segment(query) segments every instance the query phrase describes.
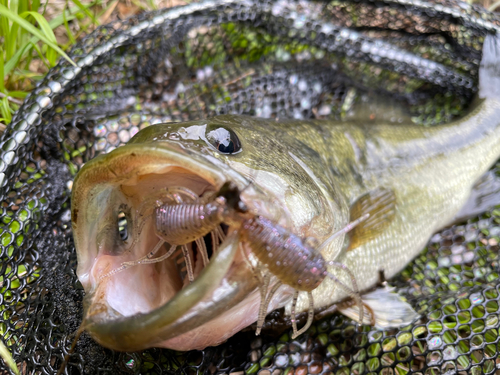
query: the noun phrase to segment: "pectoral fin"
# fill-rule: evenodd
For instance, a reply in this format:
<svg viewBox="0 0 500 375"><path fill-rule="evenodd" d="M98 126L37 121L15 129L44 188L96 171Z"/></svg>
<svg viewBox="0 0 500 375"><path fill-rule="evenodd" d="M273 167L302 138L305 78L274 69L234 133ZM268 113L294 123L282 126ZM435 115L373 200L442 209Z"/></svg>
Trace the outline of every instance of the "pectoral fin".
<svg viewBox="0 0 500 375"><path fill-rule="evenodd" d="M365 307L364 310L363 324L373 325L380 329L395 328L411 324L420 316L399 294L395 293L393 288L387 287L378 288L369 293L362 295L362 300ZM339 309L340 312L350 318L357 321L359 318L359 310L357 305Z"/></svg>
<svg viewBox="0 0 500 375"><path fill-rule="evenodd" d="M377 188L362 196L351 206L350 215L350 221L353 221L368 213L370 215L368 219L357 226L350 232L349 237L350 241L347 251L353 250L363 244L375 238L387 228L394 218L395 214L396 201L395 192L391 189L381 188Z"/></svg>

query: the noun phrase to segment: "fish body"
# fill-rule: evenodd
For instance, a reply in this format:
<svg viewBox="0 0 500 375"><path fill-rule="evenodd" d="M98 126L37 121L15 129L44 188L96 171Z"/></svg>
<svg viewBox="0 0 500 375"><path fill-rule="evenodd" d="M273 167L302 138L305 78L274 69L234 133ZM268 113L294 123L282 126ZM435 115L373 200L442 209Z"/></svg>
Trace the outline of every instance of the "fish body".
<svg viewBox="0 0 500 375"><path fill-rule="evenodd" d="M154 125L141 131L126 145L87 163L74 181L72 201L72 222L78 256L78 275L87 293L86 328L100 344L118 350L136 350L156 346L181 350L198 349L221 343L236 332L256 321L260 303L259 284L259 262L252 255L252 241L241 241L241 227L229 223L226 238L211 256L209 266L203 267L193 247L189 248L194 258L195 282L189 283L182 276L174 258L152 264L138 265L113 274L125 262L133 262L145 256L158 243L153 220L147 216L164 189L181 186L187 188L203 200L230 180L238 186L241 199L253 215L261 216L301 238L314 238L320 246L323 259L343 264L354 274L359 290L367 291L378 283L381 270L388 279L401 270L423 247L433 233L452 221L466 202L474 184L500 156L500 100L496 94L476 101L468 114L461 119L443 126L428 128L405 125L366 124L358 122L301 121L293 120L279 121L241 116L226 115L187 123ZM326 307L345 299L347 295L332 279L327 278L312 292L315 308ZM284 306L291 312L293 289L284 284L271 300L268 311ZM367 212L371 217L348 234L327 240L354 219ZM118 218L122 212L126 217L129 230L127 239L120 238ZM307 295L301 293L296 311L307 311ZM345 272L330 269L346 285L350 282Z"/></svg>

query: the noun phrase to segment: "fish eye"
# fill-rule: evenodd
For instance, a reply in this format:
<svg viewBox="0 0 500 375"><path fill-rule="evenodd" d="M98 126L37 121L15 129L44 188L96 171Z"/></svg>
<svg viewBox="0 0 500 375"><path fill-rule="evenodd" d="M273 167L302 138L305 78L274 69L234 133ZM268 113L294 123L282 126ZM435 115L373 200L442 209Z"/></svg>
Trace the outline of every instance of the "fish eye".
<svg viewBox="0 0 500 375"><path fill-rule="evenodd" d="M218 150L221 154L235 154L241 151L241 144L239 139L237 135L232 130L222 127L218 127L214 129L207 132L206 137L209 143Z"/></svg>
<svg viewBox="0 0 500 375"><path fill-rule="evenodd" d="M123 210L120 210L118 214L118 229L117 227L119 236L122 241L126 241L128 238L128 223L127 216Z"/></svg>

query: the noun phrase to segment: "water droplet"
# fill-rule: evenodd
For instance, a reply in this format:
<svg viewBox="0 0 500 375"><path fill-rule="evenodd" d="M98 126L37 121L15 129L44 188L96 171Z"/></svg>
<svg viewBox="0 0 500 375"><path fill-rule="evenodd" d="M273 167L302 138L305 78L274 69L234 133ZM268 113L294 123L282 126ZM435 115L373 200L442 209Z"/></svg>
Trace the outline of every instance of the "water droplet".
<svg viewBox="0 0 500 375"><path fill-rule="evenodd" d="M30 125L32 125L37 121L39 117L37 113L30 113L26 119L26 122Z"/></svg>
<svg viewBox="0 0 500 375"><path fill-rule="evenodd" d="M474 259L474 252L468 251L470 252L466 252L463 256L465 262L468 263L472 262Z"/></svg>
<svg viewBox="0 0 500 375"><path fill-rule="evenodd" d="M4 157L3 157L6 164L11 164L13 161L15 156L15 152L14 151L10 151L6 153L5 153Z"/></svg>
<svg viewBox="0 0 500 375"><path fill-rule="evenodd" d="M289 52L288 52L282 48L278 48L276 51L276 60L284 62L290 60L291 56Z"/></svg>
<svg viewBox="0 0 500 375"><path fill-rule="evenodd" d="M297 28L302 28L305 24L306 19L305 15L301 15L297 17L294 22L294 27Z"/></svg>
<svg viewBox="0 0 500 375"><path fill-rule="evenodd" d="M308 89L308 85L306 81L304 80L300 80L298 83L298 87L300 91L306 91Z"/></svg>
<svg viewBox="0 0 500 375"><path fill-rule="evenodd" d="M340 36L344 39L348 39L350 35L349 30L343 29L342 29L340 33Z"/></svg>
<svg viewBox="0 0 500 375"><path fill-rule="evenodd" d="M107 131L105 126L103 124L96 126L94 129L94 133L96 137L101 137L105 135Z"/></svg>
<svg viewBox="0 0 500 375"><path fill-rule="evenodd" d="M177 94L180 93L184 93L186 91L186 87L181 83L179 82L176 87L175 89L175 93Z"/></svg>
<svg viewBox="0 0 500 375"><path fill-rule="evenodd" d="M435 243L439 243L440 242L442 238L440 234L438 233L434 235L433 235L431 239L431 242Z"/></svg>
<svg viewBox="0 0 500 375"><path fill-rule="evenodd" d="M370 331L368 334L368 338L369 342L375 342L380 341L380 340L382 337L382 333L378 331Z"/></svg>
<svg viewBox="0 0 500 375"><path fill-rule="evenodd" d="M466 291L459 293L455 296L459 299L466 297L468 294L468 292Z"/></svg>
<svg viewBox="0 0 500 375"><path fill-rule="evenodd" d="M480 304L483 302L484 302L484 298L482 294L480 293L472 293L469 298L471 303L475 305Z"/></svg>
<svg viewBox="0 0 500 375"><path fill-rule="evenodd" d="M457 351L454 346L447 346L443 351L443 356L444 360L454 360L457 356L458 355Z"/></svg>
<svg viewBox="0 0 500 375"><path fill-rule="evenodd" d="M465 233L464 238L465 236L465 241L469 242L475 240L477 237L477 230L474 228L468 228Z"/></svg>
<svg viewBox="0 0 500 375"><path fill-rule="evenodd" d="M105 149L107 142L105 138L102 138L98 140L95 145L96 150L98 150L100 151Z"/></svg>
<svg viewBox="0 0 500 375"><path fill-rule="evenodd" d="M487 219L483 219L478 222L478 225L479 229L484 229L488 227L489 225L489 220Z"/></svg>
<svg viewBox="0 0 500 375"><path fill-rule="evenodd" d="M451 252L454 254L460 254L464 252L465 250L465 246L461 245L453 245L451 248Z"/></svg>
<svg viewBox="0 0 500 375"><path fill-rule="evenodd" d="M15 134L14 138L18 144L23 143L25 141L27 134L27 132L23 131L15 133Z"/></svg>
<svg viewBox="0 0 500 375"><path fill-rule="evenodd" d="M69 222L71 219L71 212L70 210L66 210L61 216L62 217L60 217L63 222Z"/></svg>
<svg viewBox="0 0 500 375"><path fill-rule="evenodd" d="M315 58L318 59L323 59L324 55L325 57L325 52L322 50L318 50L314 55Z"/></svg>
<svg viewBox="0 0 500 375"><path fill-rule="evenodd" d="M39 97L37 100L39 104L42 108L45 108L50 105L52 101L51 100L49 97L43 96L44 97Z"/></svg>
<svg viewBox="0 0 500 375"><path fill-rule="evenodd" d="M118 130L119 126L118 122L116 121L114 121L109 123L108 122L107 127L108 129L113 132Z"/></svg>
<svg viewBox="0 0 500 375"><path fill-rule="evenodd" d="M205 78L205 71L202 69L198 69L196 74L197 76L197 80L200 81L204 80Z"/></svg>
<svg viewBox="0 0 500 375"><path fill-rule="evenodd" d="M441 347L443 343L443 342L440 336L433 336L427 340L428 346L430 350L436 349Z"/></svg>
<svg viewBox="0 0 500 375"><path fill-rule="evenodd" d="M272 114L272 109L270 105L264 105L262 109L262 116L260 117L266 118L270 118Z"/></svg>
<svg viewBox="0 0 500 375"><path fill-rule="evenodd" d="M474 277L479 278L483 276L485 272L486 271L482 268L476 268L473 270L474 276Z"/></svg>
<svg viewBox="0 0 500 375"><path fill-rule="evenodd" d="M130 137L132 137L136 134L137 134L139 130L138 127L135 126L133 127L129 130Z"/></svg>
<svg viewBox="0 0 500 375"><path fill-rule="evenodd" d="M333 31L334 27L330 24L329 24L326 23L321 26L321 32L323 32L325 34L329 34Z"/></svg>
<svg viewBox="0 0 500 375"><path fill-rule="evenodd" d="M293 114L293 118L298 119L298 120L303 119L303 116L300 110L296 109L295 109Z"/></svg>
<svg viewBox="0 0 500 375"><path fill-rule="evenodd" d="M56 93L60 91L62 87L60 83L58 82L52 81L54 82L50 82L48 85L53 93Z"/></svg>
<svg viewBox="0 0 500 375"><path fill-rule="evenodd" d="M288 365L288 356L286 355L279 355L275 357L275 366L278 367L284 367Z"/></svg>
<svg viewBox="0 0 500 375"><path fill-rule="evenodd" d="M289 83L292 85L296 85L298 82L298 76L296 75L291 75L289 79Z"/></svg>
<svg viewBox="0 0 500 375"><path fill-rule="evenodd" d="M204 70L205 75L207 78L211 76L212 76L213 72L214 72L212 67L210 66L206 66Z"/></svg>
<svg viewBox="0 0 500 375"><path fill-rule="evenodd" d="M331 107L327 105L323 105L319 108L318 113L319 115L323 116L327 116L331 114Z"/></svg>
<svg viewBox="0 0 500 375"><path fill-rule="evenodd" d="M131 360L128 360L125 364L128 368L133 369L135 364L135 360L133 359L129 359Z"/></svg>
<svg viewBox="0 0 500 375"><path fill-rule="evenodd" d="M491 228L490 229L490 235L497 236L500 234L500 227L496 226Z"/></svg>
<svg viewBox="0 0 500 375"><path fill-rule="evenodd" d="M73 79L75 75L73 71L69 69L67 70L66 70L62 73L63 77L69 80Z"/></svg>
<svg viewBox="0 0 500 375"><path fill-rule="evenodd" d="M121 142L124 143L128 142L130 140L130 136L129 131L124 129L119 132L118 136Z"/></svg>
<svg viewBox="0 0 500 375"><path fill-rule="evenodd" d="M493 314L494 315L489 315L486 319L486 326L490 327L495 326L497 326L498 322L498 316Z"/></svg>
<svg viewBox="0 0 500 375"><path fill-rule="evenodd" d="M440 267L446 267L450 266L451 262L450 258L448 257L444 257L442 258L438 258L438 263Z"/></svg>

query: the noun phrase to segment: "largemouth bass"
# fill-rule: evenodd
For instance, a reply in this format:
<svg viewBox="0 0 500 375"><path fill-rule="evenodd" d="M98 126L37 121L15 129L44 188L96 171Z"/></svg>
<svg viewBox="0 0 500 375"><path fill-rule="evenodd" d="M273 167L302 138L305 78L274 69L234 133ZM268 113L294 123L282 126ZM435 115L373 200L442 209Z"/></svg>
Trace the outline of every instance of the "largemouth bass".
<svg viewBox="0 0 500 375"><path fill-rule="evenodd" d="M183 247L183 256L173 243L163 243L158 233L166 228L156 209L170 199L170 206L211 202L229 183L237 188L225 198L236 198L246 212L300 239L325 259L342 265L351 272L360 291L367 291L378 284L381 272L388 279L400 271L423 247L433 233L452 221L467 201L474 184L500 156L500 101L498 89L499 38L487 36L484 48L481 97L474 102L469 113L460 120L436 128L424 128L406 124L397 125L284 120L279 121L228 115L184 123L155 125L142 130L126 145L87 163L74 181L72 201L72 222L78 257L78 276L86 291L87 309L83 326L100 344L113 349L130 351L155 346L180 350L199 349L220 343L258 319L262 284L276 285L276 275L290 272L285 262L266 267L254 255L255 240L246 234L247 229L236 220L229 220ZM315 309L322 308L346 299L349 294L338 284L353 285L347 271L332 267L328 270L334 277L326 277L312 292ZM307 311L310 303L306 293L301 293L294 309L294 287L285 284L268 300L267 312L285 306L287 313ZM396 324L401 323L409 308L386 293L379 293L373 318ZM369 218L356 226L351 232L330 238L351 222L367 214ZM148 262L155 256L165 260Z"/></svg>

